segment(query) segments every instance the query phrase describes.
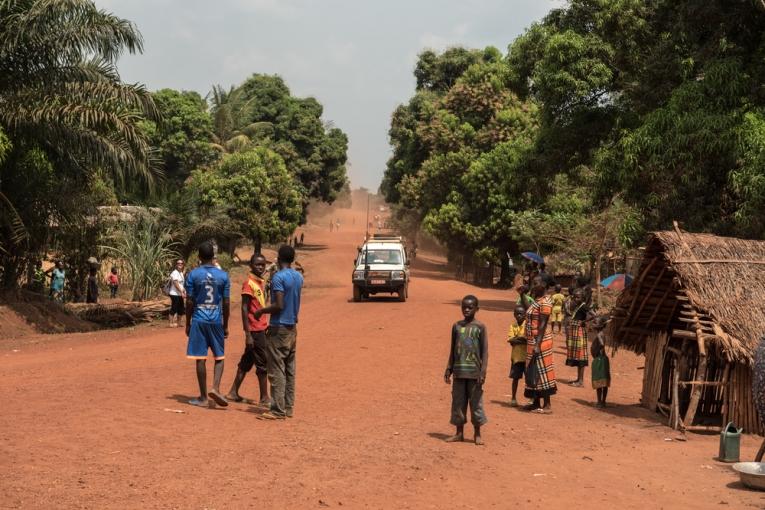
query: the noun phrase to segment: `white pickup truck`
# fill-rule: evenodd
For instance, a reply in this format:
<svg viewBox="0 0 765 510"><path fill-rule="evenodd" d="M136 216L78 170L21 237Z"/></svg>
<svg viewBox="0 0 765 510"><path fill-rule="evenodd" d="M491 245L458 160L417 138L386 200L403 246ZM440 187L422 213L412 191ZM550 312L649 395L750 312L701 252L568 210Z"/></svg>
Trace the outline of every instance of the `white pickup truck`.
<svg viewBox="0 0 765 510"><path fill-rule="evenodd" d="M352 277L353 289L353 301L358 302L367 297L381 293L397 294L399 301L404 302L408 298L409 270L409 264L405 247L401 237L387 235L375 234L370 238L359 248L358 255L354 263L354 269Z"/></svg>

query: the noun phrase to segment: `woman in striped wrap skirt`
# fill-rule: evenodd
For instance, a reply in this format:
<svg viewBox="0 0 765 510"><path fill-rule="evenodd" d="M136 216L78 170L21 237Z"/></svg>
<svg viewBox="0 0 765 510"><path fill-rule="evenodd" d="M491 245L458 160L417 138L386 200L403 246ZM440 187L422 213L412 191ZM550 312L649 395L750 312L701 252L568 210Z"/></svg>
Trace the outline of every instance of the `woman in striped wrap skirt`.
<svg viewBox="0 0 765 510"><path fill-rule="evenodd" d="M552 301L545 293L546 289L545 284L540 277L536 277L533 282L530 295L536 300L528 308L526 314L527 369L536 374L534 385L530 385L528 376L524 393L525 397L533 400L533 404L527 405L526 410L547 414L551 413L551 396L557 392L553 358L553 343L551 330L548 326L549 318L552 311Z"/></svg>

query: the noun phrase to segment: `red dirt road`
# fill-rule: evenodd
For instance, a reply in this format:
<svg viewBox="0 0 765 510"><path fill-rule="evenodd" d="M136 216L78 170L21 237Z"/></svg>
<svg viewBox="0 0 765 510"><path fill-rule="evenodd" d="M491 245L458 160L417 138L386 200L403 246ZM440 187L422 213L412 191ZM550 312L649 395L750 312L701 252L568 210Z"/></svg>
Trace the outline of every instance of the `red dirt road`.
<svg viewBox="0 0 765 510"><path fill-rule="evenodd" d="M363 212L341 211L342 231L330 235L323 219L305 229L307 248L298 254L307 272L298 343L297 399L294 419L283 422L262 422L248 405L233 404L227 410L194 408L184 403L197 392L193 363L185 359L183 331L156 326L109 332L0 339L0 386L5 391L0 419L0 508L341 508L572 508L754 508L765 508L765 495L742 488L728 465L716 462L717 436L689 435L688 442L666 441L678 437L655 416L638 406L642 359L622 351L612 361L611 407L602 412L593 408L594 390L562 387L553 400L554 415L532 415L507 407L509 350L504 336L511 317L508 292L480 289L449 279L437 257L422 256L415 264L409 302L349 302L351 262L361 237ZM461 317L457 302L466 293L476 293L483 302L479 318L489 326L490 365L484 400L490 423L484 428L485 447L441 441L449 433L449 387L442 382L451 323ZM223 387L228 390L244 343L238 315L233 315ZM742 459L752 459L761 439L750 435L742 440ZM573 376L560 354L556 363L559 380ZM243 394L254 397L256 384L252 376L244 383ZM236 273L233 281L240 286L243 273ZM355 213L357 229L350 227Z"/></svg>

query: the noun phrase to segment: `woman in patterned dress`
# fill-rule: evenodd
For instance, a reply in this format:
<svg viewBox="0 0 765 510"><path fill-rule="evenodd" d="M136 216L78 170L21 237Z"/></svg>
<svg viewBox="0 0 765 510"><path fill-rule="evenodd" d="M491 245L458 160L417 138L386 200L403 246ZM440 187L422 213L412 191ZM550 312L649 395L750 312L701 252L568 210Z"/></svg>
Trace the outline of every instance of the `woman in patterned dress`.
<svg viewBox="0 0 765 510"><path fill-rule="evenodd" d="M551 396L556 393L557 389L554 369L552 332L548 326L549 318L552 311L552 302L550 297L546 295L546 286L543 280L537 276L531 284L531 295L535 301L528 308L526 314L527 369L530 373L527 377L524 395L533 401L525 409L542 414L551 414Z"/></svg>
<svg viewBox="0 0 765 510"><path fill-rule="evenodd" d="M566 329L566 345L567 353L566 366L577 367L577 378L569 384L578 387L582 387L584 382L584 375L585 367L588 366L588 346L587 321L592 318L592 313L586 301L585 292L582 288L575 290L571 305L571 316Z"/></svg>

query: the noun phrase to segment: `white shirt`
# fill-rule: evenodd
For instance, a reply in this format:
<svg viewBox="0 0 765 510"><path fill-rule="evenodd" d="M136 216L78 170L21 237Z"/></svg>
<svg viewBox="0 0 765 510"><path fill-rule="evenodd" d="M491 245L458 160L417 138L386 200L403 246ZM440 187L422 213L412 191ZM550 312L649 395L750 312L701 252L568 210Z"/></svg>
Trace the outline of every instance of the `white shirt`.
<svg viewBox="0 0 765 510"><path fill-rule="evenodd" d="M184 282L184 277L182 273L176 269L171 273L170 277L171 283L169 293L169 295L174 296L182 296L182 294L173 282L177 282L178 286L183 290Z"/></svg>

